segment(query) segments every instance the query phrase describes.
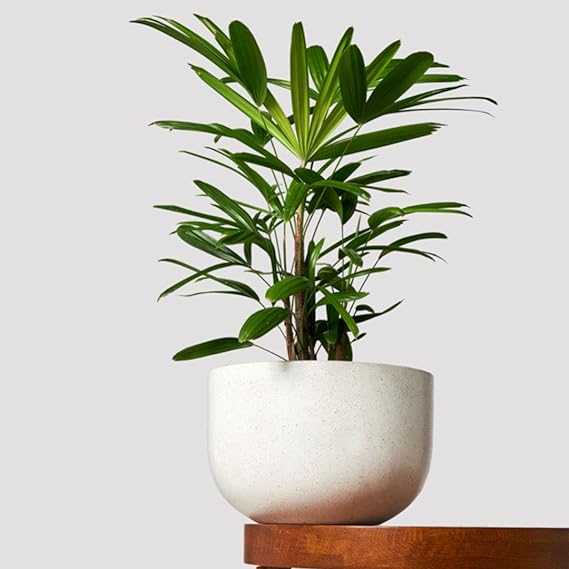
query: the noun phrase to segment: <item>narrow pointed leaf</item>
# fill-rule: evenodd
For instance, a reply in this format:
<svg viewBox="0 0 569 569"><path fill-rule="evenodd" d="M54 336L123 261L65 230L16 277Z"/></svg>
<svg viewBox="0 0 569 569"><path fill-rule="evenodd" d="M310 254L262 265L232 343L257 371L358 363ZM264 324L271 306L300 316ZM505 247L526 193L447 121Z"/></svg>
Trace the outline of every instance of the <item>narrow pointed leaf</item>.
<svg viewBox="0 0 569 569"><path fill-rule="evenodd" d="M301 152L304 153L307 143L309 120L308 71L304 30L302 24L299 22L293 25L291 45L290 62L291 72L291 96L294 121Z"/></svg>
<svg viewBox="0 0 569 569"><path fill-rule="evenodd" d="M244 129L234 129L221 124L215 123L210 124L181 121L162 120L152 123L152 124L168 130L182 130L205 133L213 135L217 138L224 137L236 140L244 144L250 148L266 156L272 156L255 138L252 133Z"/></svg>
<svg viewBox="0 0 569 569"><path fill-rule="evenodd" d="M257 234L257 227L250 215L239 205L232 199L217 188L207 183L200 180L194 180L194 182L200 189L205 194L213 200L220 208L224 212L243 228L247 229L252 233Z"/></svg>
<svg viewBox="0 0 569 569"><path fill-rule="evenodd" d="M364 186L366 186L382 181L399 177L406 176L412 173L408 170L395 169L391 170L384 170L372 172L348 180L352 183Z"/></svg>
<svg viewBox="0 0 569 569"><path fill-rule="evenodd" d="M174 361L180 361L191 360L199 358L222 353L234 350L250 347L254 345L249 342L240 342L237 338L231 337L225 337L205 342L188 347L180 351L173 356Z"/></svg>
<svg viewBox="0 0 569 569"><path fill-rule="evenodd" d="M212 34L217 42L232 62L236 64L233 48L231 44L231 40L223 30L209 18L195 14L194 15Z"/></svg>
<svg viewBox="0 0 569 569"><path fill-rule="evenodd" d="M379 78L390 63L399 49L401 44L400 40L396 40L379 53L367 67L366 72L368 82L371 83Z"/></svg>
<svg viewBox="0 0 569 569"><path fill-rule="evenodd" d="M249 118L265 129L289 149L294 152L294 148L282 132L271 122L266 120L260 111L255 106L242 96L220 80L204 69L198 67L192 66L192 68L200 78L209 86L243 113Z"/></svg>
<svg viewBox="0 0 569 569"><path fill-rule="evenodd" d="M329 62L326 54L323 48L318 45L307 48L307 59L310 75L318 92L321 88L329 67Z"/></svg>
<svg viewBox="0 0 569 569"><path fill-rule="evenodd" d="M235 79L235 71L230 60L210 43L196 33L174 20L156 17L154 18L142 18L132 21L136 23L151 27L179 41L199 53L223 71Z"/></svg>
<svg viewBox="0 0 569 569"><path fill-rule="evenodd" d="M267 92L267 73L265 63L263 57L256 41L250 30L241 22L236 20L231 23L229 27L230 36L241 80L257 105L261 105L265 100Z"/></svg>
<svg viewBox="0 0 569 569"><path fill-rule="evenodd" d="M387 207L379 210L375 212L368 217L368 224L371 229L375 229L385 222L385 221L405 215L404 209L397 207Z"/></svg>
<svg viewBox="0 0 569 569"><path fill-rule="evenodd" d="M322 289L321 291L324 297L323 301L320 301L324 304L330 304L335 309L350 331L354 336L359 336L359 330L357 324L352 317L347 311L341 302L337 298L334 294Z"/></svg>
<svg viewBox="0 0 569 569"><path fill-rule="evenodd" d="M401 126L359 135L355 137L344 139L321 148L311 157L311 160L320 160L332 158L339 158L340 156L382 147L430 135L444 125L437 123L419 123Z"/></svg>
<svg viewBox="0 0 569 569"><path fill-rule="evenodd" d="M433 62L433 55L427 52L416 52L403 60L387 74L377 86L370 97L365 106L365 113L364 121L368 122L381 115L386 108L393 103L404 93L421 78Z"/></svg>
<svg viewBox="0 0 569 569"><path fill-rule="evenodd" d="M372 319L386 314L396 309L400 305L402 304L403 300L400 300L387 308L379 312L374 312L370 314L358 315L354 316L354 320L358 323L361 323Z"/></svg>
<svg viewBox="0 0 569 569"><path fill-rule="evenodd" d="M364 118L364 108L366 103L367 87L366 72L363 57L359 48L355 45L352 45L345 50L342 56L339 69L339 80L342 99L345 108L347 112L356 123L360 124Z"/></svg>
<svg viewBox="0 0 569 569"><path fill-rule="evenodd" d="M270 287L267 291L265 295L268 300L273 303L308 289L310 286L310 282L306 277L300 276L290 276L279 281Z"/></svg>
<svg viewBox="0 0 569 569"><path fill-rule="evenodd" d="M209 220L215 222L219 224L230 225L235 225L234 221L230 219L227 219L196 211L173 205L153 205L154 208L172 212L191 216Z"/></svg>
<svg viewBox="0 0 569 569"><path fill-rule="evenodd" d="M239 333L239 342L245 342L259 338L263 336L283 322L289 315L288 309L277 307L271 307L259 310L247 318L242 327Z"/></svg>
<svg viewBox="0 0 569 569"><path fill-rule="evenodd" d="M353 28L349 27L342 37L336 49L331 61L312 115L309 132L309 150L313 150L316 146L320 135L320 130L333 102L338 85L338 81L339 65L344 51L350 45L353 34Z"/></svg>
<svg viewBox="0 0 569 569"><path fill-rule="evenodd" d="M206 234L198 230L191 229L182 225L177 228L176 233L184 242L193 247L220 259L230 262L236 265L246 265L247 263L236 253L227 247L223 247L217 246L216 241Z"/></svg>
<svg viewBox="0 0 569 569"><path fill-rule="evenodd" d="M307 185L297 180L293 180L288 189L285 200L284 213L284 217L285 221L290 221L300 206L305 200L308 189Z"/></svg>

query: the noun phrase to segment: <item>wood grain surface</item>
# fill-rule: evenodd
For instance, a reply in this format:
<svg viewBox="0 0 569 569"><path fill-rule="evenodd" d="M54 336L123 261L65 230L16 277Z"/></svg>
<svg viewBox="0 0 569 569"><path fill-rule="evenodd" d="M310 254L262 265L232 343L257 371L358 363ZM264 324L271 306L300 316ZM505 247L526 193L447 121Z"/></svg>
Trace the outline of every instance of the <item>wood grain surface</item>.
<svg viewBox="0 0 569 569"><path fill-rule="evenodd" d="M553 528L490 528L468 527L388 527L249 524L245 526L245 563L267 568L354 569L569 569L569 529Z"/></svg>

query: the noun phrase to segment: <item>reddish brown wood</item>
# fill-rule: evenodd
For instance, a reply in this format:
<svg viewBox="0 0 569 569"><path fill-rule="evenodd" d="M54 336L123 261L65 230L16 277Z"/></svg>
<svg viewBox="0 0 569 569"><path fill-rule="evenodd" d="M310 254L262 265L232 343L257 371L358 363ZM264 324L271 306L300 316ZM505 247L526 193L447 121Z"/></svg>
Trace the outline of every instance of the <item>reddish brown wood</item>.
<svg viewBox="0 0 569 569"><path fill-rule="evenodd" d="M569 529L528 528L416 527L388 527L293 525L251 525L245 525L245 563L270 568L355 569L569 569Z"/></svg>

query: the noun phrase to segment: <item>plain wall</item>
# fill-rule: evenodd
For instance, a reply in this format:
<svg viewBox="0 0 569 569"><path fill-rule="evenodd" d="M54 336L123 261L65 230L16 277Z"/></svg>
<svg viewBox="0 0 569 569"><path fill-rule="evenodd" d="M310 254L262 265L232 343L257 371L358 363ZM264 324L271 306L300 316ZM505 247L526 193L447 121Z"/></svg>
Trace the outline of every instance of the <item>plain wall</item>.
<svg viewBox="0 0 569 569"><path fill-rule="evenodd" d="M210 368L235 361L265 360L265 354L246 350L188 364L171 363L171 353L198 340L236 332L250 307L245 300L222 297L155 301L157 294L181 274L174 268L156 264L158 258L192 253L168 235L177 217L150 208L153 203L191 204L195 193L190 181L197 176L228 185L226 174L175 152L211 143L210 137L147 128L149 121L165 118L238 123L239 115L197 80L185 63L201 61L191 51L154 31L127 23L131 18L157 13L192 22L192 11L208 15L224 26L237 17L252 27L275 73L286 74L290 24L303 19L310 40L332 48L344 28L353 23L357 40L369 59L393 39L403 39L403 53L426 48L469 79L472 94L488 94L500 100L495 119L476 114L444 113L407 117L412 120L439 120L450 125L429 139L407 143L381 153L376 165L414 170L405 186L417 202L450 199L470 203L475 219L425 219L424 227L446 230L451 238L437 248L448 264L409 259L372 287L378 307L405 297L403 307L370 325L356 355L358 360L406 364L432 370L436 377L435 443L431 473L418 500L390 523L404 525L472 525L569 526L567 407L567 173L566 100L566 20L561 1L523 2L362 2L335 3L288 0L283 3L151 0L87 3L56 0L49 2L13 2L3 9L2 53L1 286L0 497L0 566L7 569L241 567L242 517L223 501L209 475L206 450L206 377Z"/></svg>

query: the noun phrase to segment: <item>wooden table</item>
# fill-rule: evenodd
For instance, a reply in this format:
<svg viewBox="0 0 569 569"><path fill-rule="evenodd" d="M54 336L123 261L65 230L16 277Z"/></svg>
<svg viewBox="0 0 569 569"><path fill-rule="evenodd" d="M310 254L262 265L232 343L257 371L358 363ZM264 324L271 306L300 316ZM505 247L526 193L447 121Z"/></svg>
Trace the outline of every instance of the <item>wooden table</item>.
<svg viewBox="0 0 569 569"><path fill-rule="evenodd" d="M426 527L350 526L249 524L245 526L245 563L264 568L357 569L569 569L569 529L529 528Z"/></svg>

